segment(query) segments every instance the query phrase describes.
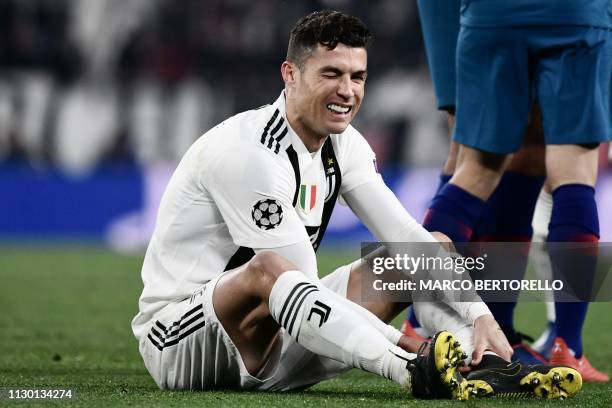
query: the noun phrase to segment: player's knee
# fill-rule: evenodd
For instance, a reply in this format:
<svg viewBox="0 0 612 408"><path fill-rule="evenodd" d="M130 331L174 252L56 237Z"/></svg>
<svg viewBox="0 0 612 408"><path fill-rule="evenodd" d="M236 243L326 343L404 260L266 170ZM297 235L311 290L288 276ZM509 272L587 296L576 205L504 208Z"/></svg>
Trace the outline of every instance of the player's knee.
<svg viewBox="0 0 612 408"><path fill-rule="evenodd" d="M247 270L258 277L267 281L269 280L273 281L284 272L290 270L295 269L295 267L292 263L276 253L272 251L264 251L255 255L249 263Z"/></svg>
<svg viewBox="0 0 612 408"><path fill-rule="evenodd" d="M598 150L586 147L575 145L550 145L546 147L546 165L547 175L550 184L553 189L565 184L584 184L594 186L597 178Z"/></svg>

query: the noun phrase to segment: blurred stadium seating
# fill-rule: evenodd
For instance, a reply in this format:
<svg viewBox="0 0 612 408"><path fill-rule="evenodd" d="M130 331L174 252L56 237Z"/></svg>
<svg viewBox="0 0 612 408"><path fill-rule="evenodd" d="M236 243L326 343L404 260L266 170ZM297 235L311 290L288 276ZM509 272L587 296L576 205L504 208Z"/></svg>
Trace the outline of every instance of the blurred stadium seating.
<svg viewBox="0 0 612 408"><path fill-rule="evenodd" d="M278 70L284 56L289 29L301 15L313 9L335 8L357 15L372 27L376 38L370 50L367 96L356 124L376 150L384 176L418 220L436 184L437 167L446 155L444 116L437 112L428 77L415 4L401 0L253 1L245 0L0 0L0 207L0 240L82 240L104 241L118 250L142 249L153 227L156 206L167 180L186 148L212 125L237 112L273 101L283 87ZM368 235L346 208L336 209L328 239L340 243L357 242ZM602 209L612 207L612 174L603 174L598 192L603 240L612 240L612 216Z"/></svg>

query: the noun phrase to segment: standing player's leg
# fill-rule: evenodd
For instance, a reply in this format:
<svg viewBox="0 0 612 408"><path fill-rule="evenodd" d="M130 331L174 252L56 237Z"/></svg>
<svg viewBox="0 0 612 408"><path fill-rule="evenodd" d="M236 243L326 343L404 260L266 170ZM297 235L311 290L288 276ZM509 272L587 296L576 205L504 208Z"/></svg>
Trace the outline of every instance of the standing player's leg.
<svg viewBox="0 0 612 408"><path fill-rule="evenodd" d="M532 95L527 60L527 50L516 45L517 39L507 35L507 30L477 30L461 27L457 43L457 107L454 140L461 144L454 174L448 184L442 188L432 202L424 223L431 230L445 229L453 242L469 242L475 227L484 209L485 203L496 188L509 161L508 154L516 151L520 148L531 108ZM490 92L492 80L496 82L495 95ZM503 78L513 78L504 82Z"/></svg>
<svg viewBox="0 0 612 408"><path fill-rule="evenodd" d="M547 147L547 164L553 191L553 208L549 226L548 243L580 242L592 244L582 251L572 251L571 256L562 248L551 248L550 255L553 277L561 277L573 287L582 301L576 302L557 300L555 304L555 325L556 337L550 356L550 364L561 364L571 366L579 370L587 382L608 382L610 377L591 366L583 352L582 331L588 308L589 289L593 282L597 260L597 247L599 239L599 227L595 194L596 167L598 150L594 148L589 149L576 145L557 145Z"/></svg>
<svg viewBox="0 0 612 408"><path fill-rule="evenodd" d="M293 265L272 252L265 252L257 255L244 266L228 272L220 278L213 292L213 304L216 315L238 351L248 371L253 374L257 373L268 359L276 341L279 325L296 342L315 354L342 362L350 366L377 374L408 387L412 386L413 394L421 396L424 389L430 390L430 396L453 398L468 398L467 383L456 371L462 352L452 335L447 332L435 338L429 356L421 357L411 354L394 344L372 325L356 305L332 292L319 283L312 282L301 272L295 270Z"/></svg>
<svg viewBox="0 0 612 408"><path fill-rule="evenodd" d="M466 146L462 148L461 170L456 173L456 185L447 186L438 192L427 214L424 225L428 229L442 231L458 242L474 241L523 242L527 246L532 234L531 221L537 197L543 182L544 169L543 146L538 110L534 108L530 115L529 125L525 131L521 129L527 115L525 108L530 106L530 94L509 88L503 90L513 93L514 105L503 112L495 112L492 122L517 121L508 125L515 135L500 151L510 152L519 146L524 131L525 137L522 148L513 156L507 171L500 178L501 170L505 168L505 156L476 151ZM488 305L516 351L513 358L532 364L539 361L522 341L522 336L513 329L514 302L496 302ZM475 40L466 35L461 45L468 55L461 54L462 74L459 85L464 96L473 97L470 80L481 80L464 66L473 63L470 58L470 42ZM472 133L470 121L478 122L477 104L468 100L469 104L462 106L463 122L459 136L464 139ZM489 142L490 151L497 151L501 147ZM527 84L528 78L524 73L516 76ZM526 257L518 268L524 272L526 265ZM469 180L477 180L471 186ZM481 135L485 140L491 136ZM482 68L476 63L475 69ZM466 113L472 117L466 119Z"/></svg>
<svg viewBox="0 0 612 408"><path fill-rule="evenodd" d="M509 249L515 254L512 269L504 278L522 279L527 267L529 249L533 233L532 220L539 194L542 188L545 174L544 155L544 143L538 106L533 106L521 149L512 156L512 160L491 197L487 200L483 213L474 230L471 242L504 242L513 243ZM532 350L523 340L531 338L514 329L514 315L516 300L506 299L501 302L486 302L490 309L514 349L512 360L530 364L537 364L543 362L543 358Z"/></svg>
<svg viewBox="0 0 612 408"><path fill-rule="evenodd" d="M584 356L582 346L582 330L587 311L592 282L596 269L599 234L599 225L594 186L596 182L599 144L611 139L610 97L609 92L612 87L612 39L608 30L574 27L561 30L541 29L529 36L533 46L545 51L539 59L535 71L538 76L536 91L542 107L542 119L547 143L546 158L547 173L553 194L553 206L548 237L551 261L554 275L563 277L572 285L582 302L556 302L556 322L557 336L550 361L576 367L587 381L609 381L607 375L592 368ZM588 247L583 250L571 250L560 248L558 243L581 242ZM572 357L569 348L575 353Z"/></svg>

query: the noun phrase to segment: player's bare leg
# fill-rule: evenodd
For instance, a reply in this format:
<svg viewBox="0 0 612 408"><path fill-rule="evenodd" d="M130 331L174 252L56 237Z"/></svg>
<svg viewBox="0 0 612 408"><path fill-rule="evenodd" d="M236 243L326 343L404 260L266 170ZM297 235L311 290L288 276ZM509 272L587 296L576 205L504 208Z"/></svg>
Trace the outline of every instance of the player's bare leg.
<svg viewBox="0 0 612 408"><path fill-rule="evenodd" d="M278 337L280 325L272 318L266 301L277 277L286 271L294 268L291 263L278 256L272 256L268 253L262 253L255 256L251 261L244 265L226 273L218 282L213 293L213 306L221 324L238 349L249 373L254 374L264 365L268 358Z"/></svg>
<svg viewBox="0 0 612 408"><path fill-rule="evenodd" d="M459 148L456 171L450 181L451 184L454 184L473 195L486 202L497 186L505 169L509 163L510 159L509 155L496 154L485 152L463 145Z"/></svg>
<svg viewBox="0 0 612 408"><path fill-rule="evenodd" d="M548 145L546 148L546 165L551 191L553 191L562 185L571 184L582 184L594 187L597 179L598 149L596 148L583 147L578 145Z"/></svg>
<svg viewBox="0 0 612 408"><path fill-rule="evenodd" d="M447 332L440 332L434 339L431 351L421 356L411 354L394 344L371 324L364 309L332 292L319 283L310 281L307 277L273 252L258 253L247 265L229 272L220 279L213 293L213 305L219 320L238 349L249 372L255 375L266 361L282 326L287 334L305 348L312 352L385 377L407 387L412 386L414 395L443 398L468 399L467 383L456 370L464 355L453 335Z"/></svg>

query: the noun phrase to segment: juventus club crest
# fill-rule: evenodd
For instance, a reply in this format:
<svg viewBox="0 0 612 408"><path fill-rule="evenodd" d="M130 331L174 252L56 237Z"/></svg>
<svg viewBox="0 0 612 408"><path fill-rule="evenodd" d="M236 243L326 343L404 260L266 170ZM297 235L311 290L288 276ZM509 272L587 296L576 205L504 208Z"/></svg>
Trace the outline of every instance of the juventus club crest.
<svg viewBox="0 0 612 408"><path fill-rule="evenodd" d="M317 198L317 184L302 184L300 187L299 200L299 204L302 210L307 214L315 207Z"/></svg>

